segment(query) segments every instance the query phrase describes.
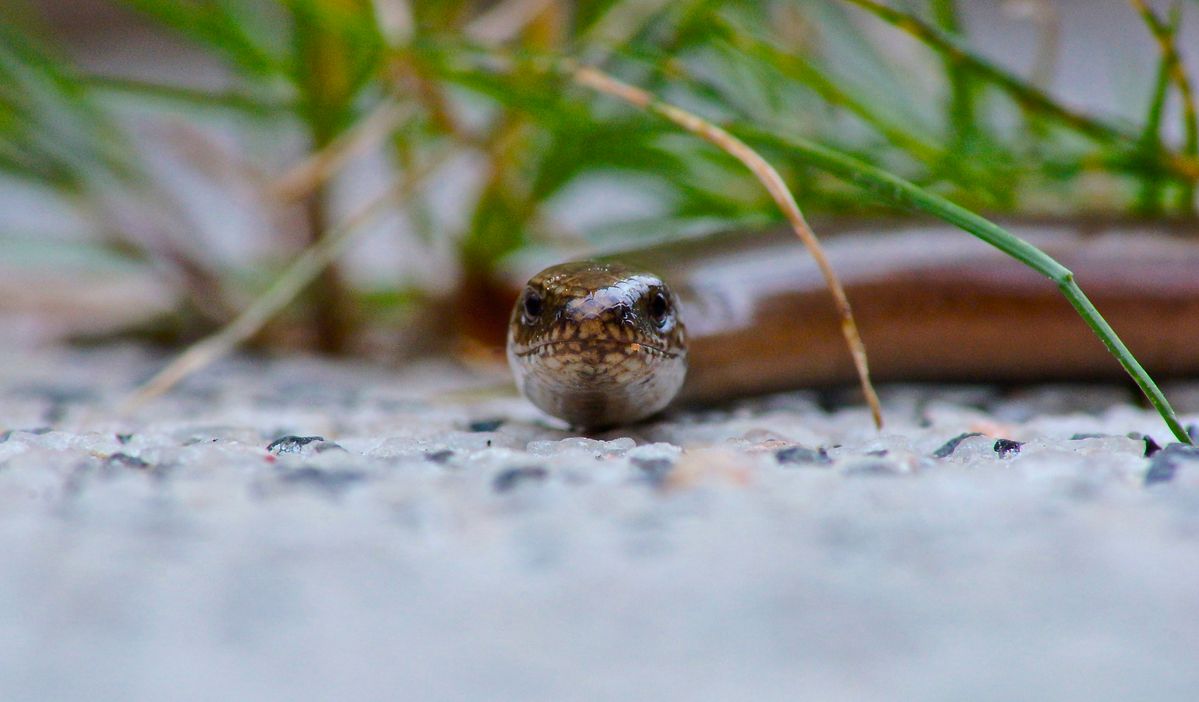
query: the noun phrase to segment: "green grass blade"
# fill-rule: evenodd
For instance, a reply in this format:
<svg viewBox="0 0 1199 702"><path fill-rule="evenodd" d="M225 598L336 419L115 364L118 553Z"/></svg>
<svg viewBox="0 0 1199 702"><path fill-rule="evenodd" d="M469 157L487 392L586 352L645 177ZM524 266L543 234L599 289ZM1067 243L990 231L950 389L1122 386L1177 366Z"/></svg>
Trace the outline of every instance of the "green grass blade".
<svg viewBox="0 0 1199 702"><path fill-rule="evenodd" d="M1080 112L1061 104L1047 93L978 54L960 40L908 13L890 7L874 0L842 0L858 7L915 38L936 52L968 69L1003 91L1025 110L1045 116L1099 143L1119 146L1135 151L1140 134L1122 125ZM1199 180L1199 158L1193 155L1162 151L1157 162L1161 168L1189 181Z"/></svg>
<svg viewBox="0 0 1199 702"><path fill-rule="evenodd" d="M1119 142L1135 138L1130 132L1118 126L1064 106L1044 92L975 52L963 42L909 13L894 9L873 0L843 0L860 8L903 31L951 61L972 71L1006 92L1025 108L1049 115L1075 130L1100 142Z"/></svg>
<svg viewBox="0 0 1199 702"><path fill-rule="evenodd" d="M124 77L97 75L82 75L78 77L82 84L97 94L106 93L139 97L196 110L229 110L255 117L268 117L289 116L294 105L285 100L271 100L240 91L212 91L176 85L159 83Z"/></svg>
<svg viewBox="0 0 1199 702"><path fill-rule="evenodd" d="M1144 0L1129 0L1159 45L1161 56L1161 69L1175 86L1181 99L1185 140L1183 154L1192 158L1199 156L1199 117L1196 112L1195 100L1190 79L1177 47L1177 34L1181 21L1181 10L1177 2L1172 3L1170 20L1162 20ZM1194 212L1195 186L1193 182L1186 182L1180 192L1178 204L1182 214L1190 214Z"/></svg>
<svg viewBox="0 0 1199 702"><path fill-rule="evenodd" d="M944 157L944 150L926 138L891 122L888 116L875 109L860 97L852 94L839 82L815 65L808 58L796 53L786 51L766 40L756 37L721 18L715 18L713 23L732 47L744 54L755 57L810 89L829 104L852 113L875 130L898 148L902 149L918 160L928 163L935 163Z"/></svg>
<svg viewBox="0 0 1199 702"><path fill-rule="evenodd" d="M882 197L891 203L930 214L960 228L1009 255L1052 280L1079 314L1130 375L1179 441L1189 444L1191 440L1165 396L1152 379L1078 286L1072 273L1049 255L990 221L937 195L926 191L903 179L848 156L800 138L779 136L756 128L740 126L728 130L742 138L794 152L813 166L850 181Z"/></svg>
<svg viewBox="0 0 1199 702"><path fill-rule="evenodd" d="M950 91L947 121L959 150L965 150L975 135L976 125L975 87L968 70L951 56L944 59ZM951 36L962 36L960 16L956 0L933 0L932 5L933 14L942 31Z"/></svg>
<svg viewBox="0 0 1199 702"><path fill-rule="evenodd" d="M277 49L267 41L265 29L279 22L263 20L260 15L277 11L273 3L259 2L230 3L225 0L195 0L188 2L173 0L121 0L124 5L175 31L180 35L222 56L246 75L262 78L281 75L284 66Z"/></svg>
<svg viewBox="0 0 1199 702"><path fill-rule="evenodd" d="M1160 57L1144 125L1139 143L1144 159L1148 162L1155 160L1157 152L1161 149L1161 128L1170 78L1170 59L1164 55ZM1146 173L1143 177L1135 208L1140 213L1147 216L1160 215L1161 203L1162 179L1158 174Z"/></svg>

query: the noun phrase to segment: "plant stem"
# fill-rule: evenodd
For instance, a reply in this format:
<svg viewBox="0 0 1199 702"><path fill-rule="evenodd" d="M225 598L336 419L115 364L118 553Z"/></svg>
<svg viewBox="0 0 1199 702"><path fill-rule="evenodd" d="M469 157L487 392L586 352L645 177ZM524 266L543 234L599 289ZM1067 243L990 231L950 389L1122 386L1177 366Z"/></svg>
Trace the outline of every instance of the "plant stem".
<svg viewBox="0 0 1199 702"><path fill-rule="evenodd" d="M1139 14L1159 45L1163 63L1162 67L1176 87L1181 98L1185 139L1183 154L1192 157L1199 156L1199 123L1191 81L1178 51L1176 37L1180 19L1180 11L1177 2L1173 3L1171 22L1164 21L1142 0L1129 0L1130 4ZM1195 207L1195 181L1186 181L1180 193L1178 206L1182 214L1192 214Z"/></svg>
<svg viewBox="0 0 1199 702"><path fill-rule="evenodd" d="M1161 126L1169 84L1169 64L1167 58L1163 56L1159 63L1145 123L1140 141L1140 148L1146 161L1152 161L1161 147ZM1160 214L1161 203L1162 177L1157 173L1146 173L1141 178L1141 185L1135 209L1144 216L1156 216Z"/></svg>
<svg viewBox="0 0 1199 702"><path fill-rule="evenodd" d="M95 91L135 96L172 103L195 109L229 109L249 116L274 118L288 115L293 106L285 102L264 100L252 95L237 91L210 91L188 87L158 83L125 77L97 75L81 75L79 79L81 84Z"/></svg>
<svg viewBox="0 0 1199 702"><path fill-rule="evenodd" d="M314 328L316 333L316 348L325 353L340 354L346 350L353 334L353 328L347 291L340 270L332 262L321 270L317 278L317 286L310 291ZM321 245L329 236L328 213L329 190L323 183L304 198L303 207L312 247Z"/></svg>
<svg viewBox="0 0 1199 702"><path fill-rule="evenodd" d="M170 389L185 378L219 359L260 330L263 325L291 302L342 254L369 223L410 197L426 176L443 161L438 157L420 170L405 174L401 181L355 213L318 242L304 250L264 293L219 331L189 347L119 404L118 413L127 414Z"/></svg>
<svg viewBox="0 0 1199 702"><path fill-rule="evenodd" d="M304 68L298 75L303 115L312 154L327 153L344 126L351 111L348 61L338 37L321 22L315 7L301 4L293 8L293 36L295 56ZM309 295L317 348L323 352L336 354L344 351L353 333L353 324L349 314L348 295L337 267L331 263L320 272L318 285ZM327 235L330 193L327 182L315 183L303 201L303 212L307 227L310 245L318 246Z"/></svg>
<svg viewBox="0 0 1199 702"><path fill-rule="evenodd" d="M751 127L733 127L731 131L753 141L763 142L795 153L811 165L854 183L881 196L892 203L925 212L957 226L1044 275L1052 281L1129 374L1178 440L1186 444L1193 443L1163 393L1078 286L1071 271L1037 248L986 219L941 197L926 191L903 179L848 156L800 138L780 136Z"/></svg>
<svg viewBox="0 0 1199 702"><path fill-rule="evenodd" d="M954 151L962 152L968 147L975 130L975 120L974 89L969 72L962 63L947 55L944 60L950 91L948 116L955 146ZM935 21L946 34L957 37L961 34L961 25L956 0L933 0L932 8Z"/></svg>
<svg viewBox="0 0 1199 702"><path fill-rule="evenodd" d="M374 146L391 134L395 127L411 115L412 106L389 98L356 123L351 129L338 136L325 148L315 152L290 168L285 173L270 184L267 191L273 196L284 201L297 199L311 193L317 188L332 179L354 157Z"/></svg>
<svg viewBox="0 0 1199 702"><path fill-rule="evenodd" d="M851 353L859 381L876 426L881 429L883 424L881 404L870 380L866 352L860 337L847 296L819 243L782 178L774 168L753 149L723 129L674 105L663 102L644 90L622 82L593 67L576 67L570 62L563 62L562 67L566 69L577 84L587 87L664 118L716 146L745 165L765 187L817 264L833 297L841 323L841 330Z"/></svg>
<svg viewBox="0 0 1199 702"><path fill-rule="evenodd" d="M723 18L717 17L712 20L714 30L721 32L735 49L749 54L762 56L775 64L780 71L799 82L814 92L831 105L845 109L872 127L894 145L924 163L934 163L944 158L945 152L940 146L931 142L914 132L892 122L877 109L873 109L858 97L852 94L839 82L801 55L783 50L770 42L756 37L734 26Z"/></svg>
<svg viewBox="0 0 1199 702"><path fill-rule="evenodd" d="M868 12L901 30L995 85L1006 93L1025 109L1041 113L1100 143L1114 144L1135 150L1139 135L1122 127L1064 106L1043 91L974 52L962 42L908 13L897 10L872 0L843 0ZM1199 180L1199 155L1161 151L1157 165L1179 177L1191 181Z"/></svg>

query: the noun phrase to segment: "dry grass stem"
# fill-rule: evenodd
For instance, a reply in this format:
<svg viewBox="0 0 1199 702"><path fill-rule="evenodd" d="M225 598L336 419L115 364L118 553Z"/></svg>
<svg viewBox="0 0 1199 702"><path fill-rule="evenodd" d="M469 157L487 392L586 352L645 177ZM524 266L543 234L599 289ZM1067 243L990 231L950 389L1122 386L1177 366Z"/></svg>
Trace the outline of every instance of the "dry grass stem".
<svg viewBox="0 0 1199 702"><path fill-rule="evenodd" d="M267 191L269 195L283 201L295 201L307 196L338 173L355 157L374 147L412 114L413 106L387 99L351 129L336 139L325 148L305 158L268 186Z"/></svg>
<svg viewBox="0 0 1199 702"><path fill-rule="evenodd" d="M138 389L117 407L120 414L130 413L154 398L168 391L185 378L221 358L259 331L263 325L285 307L331 263L344 252L364 227L389 209L409 198L429 173L440 165L444 158L436 158L418 171L409 173L398 183L360 209L322 239L302 252L268 289L220 331L192 345Z"/></svg>
<svg viewBox="0 0 1199 702"><path fill-rule="evenodd" d="M866 352L855 322L850 304L837 276L791 193L780 175L765 159L743 142L717 126L676 106L659 101L649 92L622 82L592 67L568 67L573 79L578 84L617 98L637 107L657 114L711 143L735 158L747 167L765 187L819 267L834 300L841 323L842 332L849 348L862 389L876 426L881 428L883 423L880 402L870 380Z"/></svg>

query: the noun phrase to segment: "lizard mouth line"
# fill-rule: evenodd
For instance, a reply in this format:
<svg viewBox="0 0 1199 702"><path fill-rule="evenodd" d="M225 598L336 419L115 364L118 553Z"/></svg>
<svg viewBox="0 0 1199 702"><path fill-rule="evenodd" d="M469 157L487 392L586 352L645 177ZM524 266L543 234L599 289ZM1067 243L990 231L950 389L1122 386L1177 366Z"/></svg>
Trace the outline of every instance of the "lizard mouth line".
<svg viewBox="0 0 1199 702"><path fill-rule="evenodd" d="M519 357L525 357L535 354L551 351L556 347L564 346L570 344L578 344L582 349L597 348L628 353L645 353L670 358L674 358L678 355L653 345L639 342L628 342L624 341L595 339L589 340L572 340L543 341L515 354Z"/></svg>

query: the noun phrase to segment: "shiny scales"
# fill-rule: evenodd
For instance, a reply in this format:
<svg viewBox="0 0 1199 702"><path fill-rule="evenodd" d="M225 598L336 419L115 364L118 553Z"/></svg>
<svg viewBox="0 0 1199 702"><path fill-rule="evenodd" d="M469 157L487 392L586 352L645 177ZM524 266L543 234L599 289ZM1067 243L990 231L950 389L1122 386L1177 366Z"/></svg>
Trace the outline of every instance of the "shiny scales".
<svg viewBox="0 0 1199 702"><path fill-rule="evenodd" d="M653 415L670 403L684 383L687 367L686 339L675 296L658 276L610 263L583 261L552 266L531 278L513 309L509 327L507 355L519 388L537 407L578 427L598 428L635 421Z"/></svg>

